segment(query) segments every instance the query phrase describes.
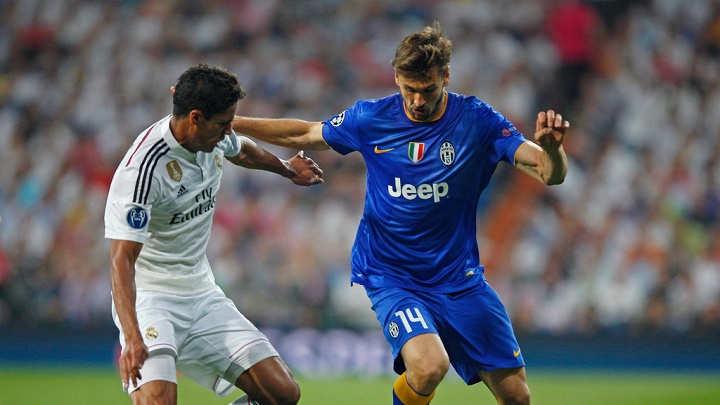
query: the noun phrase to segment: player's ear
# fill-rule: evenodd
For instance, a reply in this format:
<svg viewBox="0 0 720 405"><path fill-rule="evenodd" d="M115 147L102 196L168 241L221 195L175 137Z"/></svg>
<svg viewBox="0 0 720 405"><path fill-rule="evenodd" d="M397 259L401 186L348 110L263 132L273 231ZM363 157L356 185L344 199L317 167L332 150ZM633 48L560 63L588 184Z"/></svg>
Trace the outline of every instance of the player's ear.
<svg viewBox="0 0 720 405"><path fill-rule="evenodd" d="M447 66L444 73L444 77L443 86L446 87L449 85L450 79L449 66Z"/></svg>
<svg viewBox="0 0 720 405"><path fill-rule="evenodd" d="M394 74L394 77L396 85L400 86L398 73L396 71Z"/></svg>
<svg viewBox="0 0 720 405"><path fill-rule="evenodd" d="M196 110L191 110L189 114L188 113L188 117L190 121L193 125L198 125L200 119L204 119L202 112L200 110L194 109Z"/></svg>

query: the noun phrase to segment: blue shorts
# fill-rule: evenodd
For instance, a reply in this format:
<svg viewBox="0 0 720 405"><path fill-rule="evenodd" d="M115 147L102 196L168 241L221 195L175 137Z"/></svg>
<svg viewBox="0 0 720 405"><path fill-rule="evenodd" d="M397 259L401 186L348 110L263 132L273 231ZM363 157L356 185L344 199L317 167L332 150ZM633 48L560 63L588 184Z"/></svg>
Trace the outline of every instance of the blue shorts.
<svg viewBox="0 0 720 405"><path fill-rule="evenodd" d="M469 385L480 381L478 372L506 368L517 368L525 365L520 349L514 334L508 313L497 294L486 281L481 279L478 284L456 293L437 293L407 290L400 288L375 288L365 287L385 336L391 346L394 359L394 371L399 374L405 371L405 366L400 354L401 348L410 338L426 333L438 334L449 356L451 364L462 379Z"/></svg>

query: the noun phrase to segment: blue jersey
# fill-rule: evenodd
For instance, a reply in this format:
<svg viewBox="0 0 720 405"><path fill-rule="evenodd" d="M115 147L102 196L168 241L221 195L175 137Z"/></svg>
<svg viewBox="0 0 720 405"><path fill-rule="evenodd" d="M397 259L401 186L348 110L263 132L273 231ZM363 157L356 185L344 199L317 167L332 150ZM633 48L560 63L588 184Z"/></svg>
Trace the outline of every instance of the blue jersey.
<svg viewBox="0 0 720 405"><path fill-rule="evenodd" d="M382 99L360 101L342 113L324 122L323 137L334 150L344 155L354 151L361 152L367 167L367 181L364 211L351 253L352 282L372 287L400 287L423 291L450 292L462 290L482 276L484 268L480 263L476 234L477 202L500 161L514 163L515 151L526 140L510 121L477 98L448 93L445 110L440 118L432 122L416 122L407 117L400 93Z"/></svg>

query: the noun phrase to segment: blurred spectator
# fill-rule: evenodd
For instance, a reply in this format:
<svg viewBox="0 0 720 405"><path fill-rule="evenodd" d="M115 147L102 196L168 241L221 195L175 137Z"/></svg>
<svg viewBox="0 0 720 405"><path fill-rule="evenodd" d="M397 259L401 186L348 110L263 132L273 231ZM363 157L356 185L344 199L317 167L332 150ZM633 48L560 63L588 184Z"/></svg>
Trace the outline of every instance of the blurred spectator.
<svg viewBox="0 0 720 405"><path fill-rule="evenodd" d="M586 78L591 72L599 47L603 23L595 9L584 0L562 0L557 4L553 4L548 11L546 24L549 36L555 47L559 60L559 64L553 87L558 89L553 98L552 90L548 90L557 105L550 106L572 118L574 110L582 94L582 90Z"/></svg>

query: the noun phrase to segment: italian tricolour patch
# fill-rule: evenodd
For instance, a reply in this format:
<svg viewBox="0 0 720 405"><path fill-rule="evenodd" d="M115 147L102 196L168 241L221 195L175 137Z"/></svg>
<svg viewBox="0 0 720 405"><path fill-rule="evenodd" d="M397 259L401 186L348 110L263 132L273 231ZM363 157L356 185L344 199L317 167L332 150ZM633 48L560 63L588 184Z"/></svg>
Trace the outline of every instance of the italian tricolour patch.
<svg viewBox="0 0 720 405"><path fill-rule="evenodd" d="M415 163L419 162L424 156L425 148L425 144L418 142L410 142L408 148L408 155L411 161Z"/></svg>

